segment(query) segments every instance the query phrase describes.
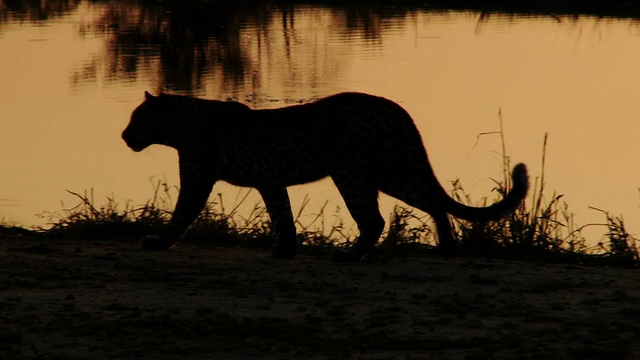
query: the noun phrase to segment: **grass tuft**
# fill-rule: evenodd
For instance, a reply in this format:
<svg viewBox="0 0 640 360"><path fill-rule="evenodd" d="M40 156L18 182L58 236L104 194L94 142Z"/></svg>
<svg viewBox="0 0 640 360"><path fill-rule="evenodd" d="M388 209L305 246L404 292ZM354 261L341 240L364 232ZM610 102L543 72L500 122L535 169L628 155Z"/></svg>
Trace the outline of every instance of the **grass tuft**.
<svg viewBox="0 0 640 360"><path fill-rule="evenodd" d="M544 258L555 261L565 261L628 267L640 265L639 241L627 232L622 217L613 216L604 210L596 209L605 215L606 223L575 226L574 215L563 200L563 195L554 192L547 198L545 186L545 165L548 134L545 134L542 149L541 173L534 178L529 205L524 203L513 213L498 221L485 223L477 223L454 219L453 227L460 242L460 255L470 255ZM162 181L153 183L153 195L143 206L134 207L129 200L122 205L112 196L107 198L106 204L96 205L93 190L81 193L67 191L78 199L78 203L70 208L63 207L62 214L48 212L49 228L39 228L35 232L12 226L0 226L0 236L19 236L30 235L84 239L137 239L148 234L161 234L172 216L173 192L178 190ZM242 216L237 211L246 200L251 190L240 190L231 209L226 208L222 194L218 194L205 208L185 234L184 240L210 244L270 248L274 241L268 214L262 202L255 203L248 215ZM353 242L352 231L345 227L340 207L328 213L326 202L317 212L308 214L306 208L310 200L306 196L294 218L298 231L298 240L305 254L324 254L337 247L348 246ZM423 213L418 214L414 209L396 205L376 253L403 253L435 250L437 242L431 218ZM500 134L502 140L503 180L494 180L497 197L504 197L511 187L510 160L507 154L500 112L500 131L479 135ZM590 248L581 232L586 226L607 226L606 240ZM458 201L473 206L487 206L487 198L475 204L458 179L452 182L451 196Z"/></svg>
<svg viewBox="0 0 640 360"><path fill-rule="evenodd" d="M127 201L122 209L114 197L107 197L107 204L97 206L94 200L93 188L90 192L86 191L82 194L67 190L71 194L78 198L79 203L70 208L64 208L62 215L55 213L44 214L48 217L50 228L38 228L39 231L48 236L74 238L108 238L123 237L127 238L144 236L150 232L161 231L167 223L171 216L171 212L161 205L159 194L161 183L156 186L153 198L140 207L132 207L131 202Z"/></svg>
<svg viewBox="0 0 640 360"><path fill-rule="evenodd" d="M627 267L637 265L640 261L640 254L638 245L639 240L628 233L625 228L624 222L621 216L619 217L613 216L601 209L591 208L603 213L606 218L606 225L608 229L607 238L607 243L599 242L598 247L603 250L603 254L612 264Z"/></svg>

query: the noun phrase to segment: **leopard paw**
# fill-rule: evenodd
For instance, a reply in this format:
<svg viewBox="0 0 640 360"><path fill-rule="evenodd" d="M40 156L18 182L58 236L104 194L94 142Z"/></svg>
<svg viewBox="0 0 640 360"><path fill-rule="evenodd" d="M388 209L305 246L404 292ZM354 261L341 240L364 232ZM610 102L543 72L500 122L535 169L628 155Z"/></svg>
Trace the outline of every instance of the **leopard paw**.
<svg viewBox="0 0 640 360"><path fill-rule="evenodd" d="M297 252L297 245L292 246L290 245L285 245L277 243L273 246L272 251L272 255L274 258L287 259L293 259Z"/></svg>
<svg viewBox="0 0 640 360"><path fill-rule="evenodd" d="M177 242L173 241L169 241L165 239L158 236L152 235L146 235L139 241L140 247L144 250L159 251L171 249L177 245Z"/></svg>
<svg viewBox="0 0 640 360"><path fill-rule="evenodd" d="M360 262L365 255L362 252L351 249L337 249L332 252L331 257L331 261L337 263L355 263Z"/></svg>

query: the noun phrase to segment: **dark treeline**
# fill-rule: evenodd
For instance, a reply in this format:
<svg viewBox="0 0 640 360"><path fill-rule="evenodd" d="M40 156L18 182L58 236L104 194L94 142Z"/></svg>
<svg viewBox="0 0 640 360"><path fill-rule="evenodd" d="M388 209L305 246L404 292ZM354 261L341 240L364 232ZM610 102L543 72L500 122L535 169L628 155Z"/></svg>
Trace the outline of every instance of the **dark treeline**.
<svg viewBox="0 0 640 360"><path fill-rule="evenodd" d="M332 27L339 28L351 37L360 37L368 40L381 38L386 20L411 16L417 11L437 12L456 11L472 11L478 14L479 22L485 21L494 15L505 14L516 16L561 16L575 18L585 15L625 18L640 18L640 1L596 0L501 0L365 1L259 1L237 0L233 1L169 0L122 0L118 1L89 1L84 3L100 9L98 18L83 19L79 27L80 36L97 34L106 38L104 52L77 69L70 79L74 85L101 77L107 82L111 80L134 79L141 68L152 69L157 89L191 94L203 87L204 73L215 73L220 86L226 88L237 88L260 77L252 77L258 70L255 63L256 52L269 52L269 45L275 37L288 39L289 33L296 25L294 13L306 5L328 8L332 15ZM84 2L77 0L0 0L0 32L4 24L26 22L41 23L69 14ZM250 45L243 41L242 29L252 28L250 36L254 44Z"/></svg>
<svg viewBox="0 0 640 360"><path fill-rule="evenodd" d="M234 1L218 0L152 0L112 1L88 0L94 3L117 3L121 5L129 3L135 3L147 6L157 6L175 10L180 9L193 15L212 15L212 13L199 13L199 10L212 10L224 14L230 11L246 10L250 11L259 9L300 5L300 4L339 7L360 7L383 8L388 7L430 10L465 10L492 13L504 13L518 15L587 15L603 17L640 18L640 1L636 0L432 0L428 1L420 0L355 0L347 2L334 0L298 1L259 1L238 0ZM44 21L65 13L76 8L81 0L51 0L47 1L33 0L0 0L0 23L10 20Z"/></svg>
<svg viewBox="0 0 640 360"><path fill-rule="evenodd" d="M50 20L63 15L76 8L79 1L69 0L39 1L41 0L0 0L0 29L2 24L10 21L15 22L29 21L30 22L40 22Z"/></svg>
<svg viewBox="0 0 640 360"><path fill-rule="evenodd" d="M407 0L403 1L383 0L378 1L356 0L347 3L373 6L377 5L384 6L417 7L429 10L463 10L481 12L487 14L508 14L526 16L574 16L587 15L601 17L630 18L640 18L640 1L636 0L428 0ZM310 4L339 6L344 5L344 1L333 0L335 1L290 1L285 3Z"/></svg>

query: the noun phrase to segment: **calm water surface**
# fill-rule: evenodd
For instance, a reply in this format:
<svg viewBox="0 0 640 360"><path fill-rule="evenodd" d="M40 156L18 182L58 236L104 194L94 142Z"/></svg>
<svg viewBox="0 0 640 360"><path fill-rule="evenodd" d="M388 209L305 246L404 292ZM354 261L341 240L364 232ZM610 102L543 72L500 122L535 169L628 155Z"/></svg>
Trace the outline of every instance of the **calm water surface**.
<svg viewBox="0 0 640 360"><path fill-rule="evenodd" d="M141 204L153 196L153 184L159 180L179 185L175 150L156 146L135 154L119 138L132 110L143 100L143 91L164 91L218 99L236 99L256 108L272 108L305 101L342 91L367 92L391 98L405 107L417 122L436 173L446 189L458 177L473 198L492 197L492 179L501 177L500 136L479 134L499 131L498 109L502 111L508 152L514 162L527 162L534 182L540 171L543 134L550 133L545 176L549 199L553 190L563 193L579 224L604 221L589 205L623 215L632 233L639 230L640 147L637 143L640 85L640 28L634 20L548 17L528 18L461 12L430 12L421 8L380 9L307 6L242 8L241 4L221 9L206 4L198 8L145 7L135 2L47 2L35 7L26 5L13 8L0 0L0 160L3 171L0 180L0 219L26 226L46 225L46 219L36 215L76 205L77 200L66 192L94 189L95 203L105 203L107 195ZM296 209L306 193L312 200L307 209L313 213L328 199L332 207L342 204L330 181L289 189ZM231 204L239 190L219 183L213 193L222 192ZM597 227L586 233L596 243L606 229ZM384 211L388 213L396 200L381 197Z"/></svg>

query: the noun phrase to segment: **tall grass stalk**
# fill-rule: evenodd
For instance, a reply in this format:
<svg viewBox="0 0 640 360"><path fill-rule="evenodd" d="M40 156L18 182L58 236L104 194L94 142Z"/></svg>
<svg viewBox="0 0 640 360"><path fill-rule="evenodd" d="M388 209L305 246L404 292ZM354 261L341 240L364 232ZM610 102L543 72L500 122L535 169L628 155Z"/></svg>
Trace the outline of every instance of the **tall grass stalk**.
<svg viewBox="0 0 640 360"><path fill-rule="evenodd" d="M540 175L536 176L530 189L531 197L531 207L527 208L526 201L513 213L501 220L489 223L470 223L458 220L453 221L464 250L468 252L503 251L522 253L536 253L548 251L557 252L580 252L586 249L585 240L581 233L581 228L574 228L573 213L569 212L566 203L561 202L563 195L553 192L549 200L545 200L545 174L548 134L545 133L542 145L541 168ZM479 135L499 134L501 140L503 175L502 181L494 180L495 189L503 198L513 186L510 174L511 164L507 151L502 113L501 108L498 112L500 128L498 132L483 133ZM459 201L463 201L470 205L486 206L486 198L479 204L473 204L469 197L464 191L458 179L453 184L453 196Z"/></svg>
<svg viewBox="0 0 640 360"><path fill-rule="evenodd" d="M568 256L574 259L578 256L581 261L590 261L596 259L605 259L607 264L627 265L640 263L638 240L627 232L621 217L615 217L600 209L594 209L605 213L606 224L598 224L592 223L580 226L575 225L575 216L562 199L564 195L554 192L547 201L545 191L545 175L548 133L545 133L542 145L540 174L535 177L531 190L530 206L528 209L525 202L513 213L501 220L490 223L473 223L457 220L453 221L464 252L471 253L499 252L529 256L549 255L558 256ZM511 166L509 157L506 152L505 138L501 111L499 111L500 131L480 135L500 134L502 145L503 172L504 176L502 181L494 181L496 185L495 189L503 198L512 186L510 172ZM590 248L582 234L583 229L592 226L607 226L606 242ZM458 200L473 205L469 196L465 193L458 179L453 184L453 196ZM486 199L481 202L480 206L486 206Z"/></svg>

